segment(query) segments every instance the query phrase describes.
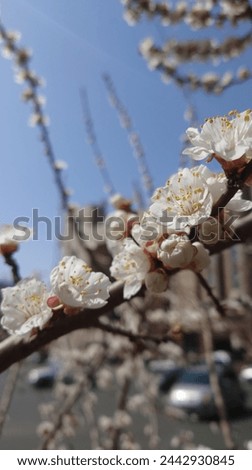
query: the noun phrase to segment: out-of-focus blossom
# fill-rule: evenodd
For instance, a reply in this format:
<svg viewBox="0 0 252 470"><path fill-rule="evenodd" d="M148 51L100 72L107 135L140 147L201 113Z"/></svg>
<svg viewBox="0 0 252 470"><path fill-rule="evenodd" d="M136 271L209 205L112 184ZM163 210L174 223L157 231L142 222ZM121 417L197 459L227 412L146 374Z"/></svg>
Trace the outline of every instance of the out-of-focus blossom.
<svg viewBox="0 0 252 470"><path fill-rule="evenodd" d="M129 210L132 204L132 201L122 196L121 194L117 193L112 196L111 197L109 201L110 203L115 209L120 210Z"/></svg>
<svg viewBox="0 0 252 470"><path fill-rule="evenodd" d="M32 231L26 227L22 227L16 228L14 226L10 225L3 225L1 226L0 227L0 253L4 255L9 254L14 252L18 249L20 241L25 241L30 239Z"/></svg>
<svg viewBox="0 0 252 470"><path fill-rule="evenodd" d="M56 160L54 163L54 168L59 171L60 171L64 170L68 168L68 164L63 160Z"/></svg>
<svg viewBox="0 0 252 470"><path fill-rule="evenodd" d="M37 125L49 126L49 117L44 115L40 113L34 113L30 116L29 120L29 124L32 128L33 127Z"/></svg>
<svg viewBox="0 0 252 470"><path fill-rule="evenodd" d="M167 274L163 269L159 268L159 269L150 272L146 274L145 279L145 285L147 289L153 293L159 294L160 293L164 292L168 289L169 283L169 278Z"/></svg>

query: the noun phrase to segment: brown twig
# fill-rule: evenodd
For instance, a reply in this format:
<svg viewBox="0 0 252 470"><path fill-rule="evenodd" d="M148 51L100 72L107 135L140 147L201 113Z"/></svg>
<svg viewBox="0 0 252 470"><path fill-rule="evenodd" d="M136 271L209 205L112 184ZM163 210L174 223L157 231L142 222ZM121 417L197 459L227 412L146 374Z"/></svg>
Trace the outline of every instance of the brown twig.
<svg viewBox="0 0 252 470"><path fill-rule="evenodd" d="M83 392L83 386L85 385L85 381L83 378L78 384L75 389L74 393L70 394L65 401L59 408L59 412L54 423L53 429L48 433L47 432L46 436L42 442L40 449L43 450L49 449L48 448L52 439L56 436L58 429L59 431L62 426L64 417L70 411L81 396Z"/></svg>
<svg viewBox="0 0 252 470"><path fill-rule="evenodd" d="M219 314L223 317L226 315L224 307L221 305L219 300L214 294L211 287L210 286L206 280L202 275L201 273L198 273L196 274L202 286L206 291L209 296L212 300Z"/></svg>
<svg viewBox="0 0 252 470"><path fill-rule="evenodd" d="M0 342L0 373L5 370L13 364L27 357L45 345L58 338L78 329L96 327L98 318L103 315L108 313L116 307L124 302L123 295L123 283L119 282L115 282L110 289L111 296L107 305L100 309L94 310L85 309L76 315L70 316L63 314L63 312L58 312L58 316L47 327L42 330L35 336L30 337L12 336Z"/></svg>
<svg viewBox="0 0 252 470"><path fill-rule="evenodd" d="M21 367L21 363L20 362L15 364L10 368L4 387L0 403L0 437L2 433L2 432L8 412L12 399L15 389L19 373Z"/></svg>
<svg viewBox="0 0 252 470"><path fill-rule="evenodd" d="M5 263L10 266L12 271L13 283L16 284L21 280L21 277L19 272L19 268L18 264L14 258L13 259L12 253L8 254L4 254Z"/></svg>
<svg viewBox="0 0 252 470"><path fill-rule="evenodd" d="M211 387L213 394L215 403L220 421L220 426L227 449L236 449L235 444L232 435L231 427L227 415L226 408L218 378L216 367L213 356L213 344L212 327L207 310L203 310L202 313L203 322L202 327L202 331L204 347L205 355L206 362L208 366Z"/></svg>
<svg viewBox="0 0 252 470"><path fill-rule="evenodd" d="M124 410L126 406L128 395L130 388L131 382L131 378L127 377L126 378L122 387L118 401L117 410L120 411ZM119 446L119 441L121 432L121 428L115 428L113 433L112 442L112 447L110 447L114 450L118 450Z"/></svg>
<svg viewBox="0 0 252 470"><path fill-rule="evenodd" d="M218 200L215 204L212 211L211 216L215 217L216 216L220 214L220 211L222 211L228 203L234 196L237 192L243 185L247 179L252 173L252 159L245 167L239 176L238 181L239 185L229 185L227 190Z"/></svg>
<svg viewBox="0 0 252 470"><path fill-rule="evenodd" d="M11 47L12 52L21 70L23 70L25 77L24 79L28 85L31 92L29 100L32 105L34 113L39 116L38 122L36 124L40 131L40 138L44 148L44 152L47 157L55 179L55 183L60 195L62 208L66 210L68 209L68 200L69 196L68 191L64 184L61 172L56 168L56 158L51 140L48 129L45 123L46 121L42 106L38 96L38 88L40 84L40 81L38 77L35 78L33 73L30 68L29 63L29 55L25 60L21 61L19 60L23 53L24 49L16 45L15 41L10 41L8 37L8 31L6 31L0 20L0 35L4 42Z"/></svg>
<svg viewBox="0 0 252 470"><path fill-rule="evenodd" d="M173 341L171 337L169 335L165 335L160 337L149 335L133 333L133 332L126 330L123 329L119 327L115 327L108 324L105 324L99 321L96 325L102 330L112 334L127 337L130 341L134 342L143 341L151 341L157 344L160 344L164 342Z"/></svg>
<svg viewBox="0 0 252 470"><path fill-rule="evenodd" d="M87 134L88 142L92 149L95 163L100 173L103 180L104 186L104 190L110 197L115 193L115 189L111 179L105 159L100 149L97 138L95 133L94 126L89 103L87 91L83 87L80 91L80 95L82 110L86 132Z"/></svg>

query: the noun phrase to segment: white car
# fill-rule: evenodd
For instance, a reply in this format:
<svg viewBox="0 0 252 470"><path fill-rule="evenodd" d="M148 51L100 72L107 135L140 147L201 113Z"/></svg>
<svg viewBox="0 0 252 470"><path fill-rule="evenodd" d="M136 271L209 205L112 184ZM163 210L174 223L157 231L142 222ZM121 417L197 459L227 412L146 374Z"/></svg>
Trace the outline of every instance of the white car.
<svg viewBox="0 0 252 470"><path fill-rule="evenodd" d="M208 369L205 364L186 368L180 375L176 383L171 388L169 392L166 396L166 404L171 407L176 408L191 413L195 413L202 418L211 418L217 415L217 410L215 404L213 395L210 384ZM241 387L239 382L233 370L229 367L217 364L217 373L224 400L228 411L242 411L244 407L245 394Z"/></svg>

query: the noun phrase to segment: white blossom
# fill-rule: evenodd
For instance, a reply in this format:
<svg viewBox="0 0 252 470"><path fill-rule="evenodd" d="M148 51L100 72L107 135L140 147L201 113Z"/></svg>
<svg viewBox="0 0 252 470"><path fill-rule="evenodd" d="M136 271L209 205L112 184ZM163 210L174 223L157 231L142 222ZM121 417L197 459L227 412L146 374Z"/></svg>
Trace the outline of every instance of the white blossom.
<svg viewBox="0 0 252 470"><path fill-rule="evenodd" d="M124 288L124 298L127 299L131 298L134 295L140 290L144 280L147 273L151 268L151 261L149 256L131 239L125 239L122 251L116 255L114 259L110 268L111 274L115 279L125 281Z"/></svg>
<svg viewBox="0 0 252 470"><path fill-rule="evenodd" d="M210 258L209 253L200 242L196 242L192 244L196 249L196 253L191 262L189 266L189 268L196 272L200 272L204 269L208 267L210 263Z"/></svg>
<svg viewBox="0 0 252 470"><path fill-rule="evenodd" d="M54 162L54 166L55 170L62 171L62 170L66 170L68 167L68 163L63 160L57 160Z"/></svg>
<svg viewBox="0 0 252 470"><path fill-rule="evenodd" d="M170 229L180 232L184 231L188 227L196 226L208 218L211 213L212 207L212 197L205 180L197 169L191 170L186 168L173 175L167 182L166 186L157 189L152 198L153 203L149 209L150 213L155 217L158 223L165 226Z"/></svg>
<svg viewBox="0 0 252 470"><path fill-rule="evenodd" d="M31 331L35 328L42 329L52 316L52 311L47 304L47 300L49 295L44 284L42 282L35 279L28 279L21 281L15 286L2 289L2 294L3 298L1 306L1 310L3 314L1 321L2 326L11 334L23 335Z"/></svg>
<svg viewBox="0 0 252 470"><path fill-rule="evenodd" d="M207 120L200 131L196 128L188 128L186 132L187 136L193 146L185 149L182 153L189 155L196 160L200 160L212 157L218 158L227 162L231 162L239 159L244 156L248 157L252 156L252 110L247 110L241 113L231 112L229 117L214 117Z"/></svg>
<svg viewBox="0 0 252 470"><path fill-rule="evenodd" d="M218 173L214 173L209 170L205 165L200 165L192 169L195 171L199 171L206 182L213 199L213 205L217 203L220 198L227 190L227 179L226 175L222 172ZM240 189L231 200L226 204L225 208L233 212L244 212L250 210L252 207L252 202L248 200L242 199L242 192Z"/></svg>
<svg viewBox="0 0 252 470"><path fill-rule="evenodd" d="M36 126L37 125L48 126L50 122L49 117L41 114L42 113L37 112L33 112L35 113L32 113L29 119L28 124L32 127Z"/></svg>
<svg viewBox="0 0 252 470"><path fill-rule="evenodd" d="M129 211L121 209L118 209L108 215L105 222L106 226L106 245L108 250L113 257L117 254L122 250L122 246L124 239L128 237L131 231L132 226L138 218L137 215Z"/></svg>
<svg viewBox="0 0 252 470"><path fill-rule="evenodd" d="M91 268L82 260L73 256L65 256L56 267L52 270L50 279L54 295L58 296L60 302L66 306L77 308L92 308L94 309L103 307L107 302L109 295L109 288L111 284L108 278L105 274L98 272L93 272Z"/></svg>
<svg viewBox="0 0 252 470"><path fill-rule="evenodd" d="M151 254L155 256L159 247L159 241L164 233L168 233L166 229L160 225L158 225L155 218L146 212L143 215L139 224L137 223L134 224L131 230L131 235L138 245L140 245L143 249L148 251Z"/></svg>
<svg viewBox="0 0 252 470"><path fill-rule="evenodd" d="M189 265L192 260L195 253L195 249L190 241L186 235L181 235L171 234L167 239L162 242L158 251L158 257L165 267L170 269L177 268L184 268Z"/></svg>
<svg viewBox="0 0 252 470"><path fill-rule="evenodd" d="M243 0L220 0L220 6L222 10L223 15L231 18L240 15L246 11L248 6L248 2Z"/></svg>
<svg viewBox="0 0 252 470"><path fill-rule="evenodd" d="M252 201L243 199L241 190L239 190L235 195L228 203L225 207L226 207L227 210L234 212L245 212L252 209Z"/></svg>
<svg viewBox="0 0 252 470"><path fill-rule="evenodd" d="M120 194L119 193L115 193L110 199L109 201L112 206L116 209L121 210L125 210L130 208L132 204L132 201L128 199L127 199Z"/></svg>

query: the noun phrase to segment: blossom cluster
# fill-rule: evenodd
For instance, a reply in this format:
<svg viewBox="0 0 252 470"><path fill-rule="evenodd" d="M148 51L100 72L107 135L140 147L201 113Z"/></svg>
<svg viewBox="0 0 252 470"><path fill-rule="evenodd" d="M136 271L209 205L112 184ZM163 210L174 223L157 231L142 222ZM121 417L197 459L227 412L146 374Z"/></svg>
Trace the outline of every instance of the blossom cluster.
<svg viewBox="0 0 252 470"><path fill-rule="evenodd" d="M201 164L190 169L186 168L180 170L169 178L165 185L156 189L152 197L152 203L140 219L135 216L123 202L123 198L117 197L117 212L121 208L120 213L125 222L125 230L120 232L118 240L108 246L114 258L111 267L111 275L116 279L124 280L124 297L128 299L139 291L144 283L149 290L156 293L165 292L169 283L169 277L174 270L183 269L190 269L196 272L200 272L209 265L210 260L208 251L205 246L215 244L220 240L224 241L231 237L232 230L231 226L232 218L230 214L238 214L252 209L252 202L242 198L242 190L237 190L235 195L226 203L225 208L221 208L218 214L213 216L213 209L217 207L220 199L228 190L229 178L233 176L238 176L250 161L252 156L252 110L247 110L241 113L233 110L229 116L215 117L207 120L200 130L191 127L187 131L188 139L192 145L183 151L196 160L204 160L209 161L214 158L222 165L222 172L216 173L209 170L206 166ZM245 184L250 184L250 180L246 180Z"/></svg>
<svg viewBox="0 0 252 470"><path fill-rule="evenodd" d="M161 46L156 45L151 37L147 37L140 43L139 50L141 54L147 62L150 70L161 70L163 82L168 83L173 80L180 86L185 85L189 85L191 89L202 88L207 92L213 92L218 94L231 85L251 78L251 72L245 67L240 67L235 74L229 71L221 75L214 72L207 72L201 76L191 73L185 74L180 73L178 68L181 64L192 61L206 62L210 60L214 62L222 60L227 60L239 56L246 48L251 46L251 35L248 34L243 37L230 37L220 43L213 39L197 41L192 40L184 41L170 40L166 42Z"/></svg>
<svg viewBox="0 0 252 470"><path fill-rule="evenodd" d="M124 6L124 19L131 25L135 25L145 14L149 19L156 17L160 18L161 22L164 26L168 26L172 24L176 24L182 21L192 26L192 28L197 29L215 25L220 27L225 21L229 21L235 25L241 20L251 20L251 6L249 0L221 0L217 2L213 0L197 0L189 3L182 0L173 5L166 2L158 2L151 0L121 0Z"/></svg>
<svg viewBox="0 0 252 470"><path fill-rule="evenodd" d="M30 64L32 56L32 51L19 45L19 41L21 37L21 33L14 31L6 31L0 22L0 39L2 56L7 59L11 59L14 63L14 71L16 83L27 86L23 90L21 97L24 102L30 104L32 111L29 120L29 125L33 127L37 126L40 132L40 139L43 145L45 155L47 155L50 166L55 175L55 181L60 194L63 209L69 209L68 200L73 192L65 186L61 173L67 166L66 162L56 159L50 139L48 130L49 118L45 113L43 107L46 101L45 97L39 94L39 89L45 85L45 80L30 68Z"/></svg>
<svg viewBox="0 0 252 470"><path fill-rule="evenodd" d="M11 334L25 335L27 333L34 333L39 329L45 328L51 318L53 317L55 310L63 309L64 313L69 315L77 313L85 308L92 309L100 308L106 305L109 294L110 282L107 276L103 273L95 272L82 260L73 256L65 256L60 262L52 271L50 277L51 287L51 291L48 291L44 283L34 278L22 280L15 286L2 289L2 296L1 311L3 315L1 321L1 326Z"/></svg>
<svg viewBox="0 0 252 470"><path fill-rule="evenodd" d="M251 71L246 67L241 67L235 72L226 71L222 74L218 74L214 71L209 71L201 76L194 73L179 70L179 66L184 63L194 61L206 62L211 60L214 65L222 60L226 61L240 55L246 48L251 47L251 32L242 36L233 34L221 43L213 39L201 39L197 41L188 39L187 41L168 40L161 46L157 46L149 36L140 43L140 52L148 63L148 67L152 70L156 69L160 71L162 79L166 84L173 80L179 86L189 87L193 90L200 88L207 92L218 94L228 87L251 78ZM190 29L195 30L211 26L220 27L226 22L236 25L241 21L251 21L252 15L252 9L248 0L239 1L227 0L221 0L217 2L213 0L196 0L192 2L178 1L173 5L167 2L155 2L151 0L122 0L124 7L124 18L130 26L135 25L144 14L150 19L159 18L163 26L169 26L184 22Z"/></svg>
<svg viewBox="0 0 252 470"><path fill-rule="evenodd" d="M222 172L212 172L206 165L200 164L191 168L181 169L167 180L165 185L156 189L151 199L151 203L141 217L131 209L131 201L119 195L113 195L111 202L115 209L110 226L112 236L107 241L108 248L113 258L110 270L112 278L124 282L124 298L129 299L140 291L143 285L153 293L161 293L168 289L170 276L175 272L182 269L189 269L199 273L209 265L210 261L208 246L232 237L232 213L238 214L252 209L252 201L244 200L241 189L237 186L224 207L219 207L222 196L226 194L233 178L237 179L236 184L244 183L250 186L249 178L242 179L243 171L252 160L252 109L241 112L231 111L228 116L208 118L200 130L193 128L187 129L187 136L191 146L185 149L184 153L189 155L196 161L215 159L222 167ZM34 279L25 280L12 287L3 290L2 314L2 326L13 334L24 334L31 330L44 328L56 310L61 309L68 315L74 314L85 308L94 309L104 307L109 297L110 280L105 274L93 271L84 261L73 256L65 256L52 271L50 277L51 291L47 292L43 283ZM16 247L10 242L12 235L11 231L0 236L0 247L2 254L15 251ZM124 223L118 225L118 219Z"/></svg>

